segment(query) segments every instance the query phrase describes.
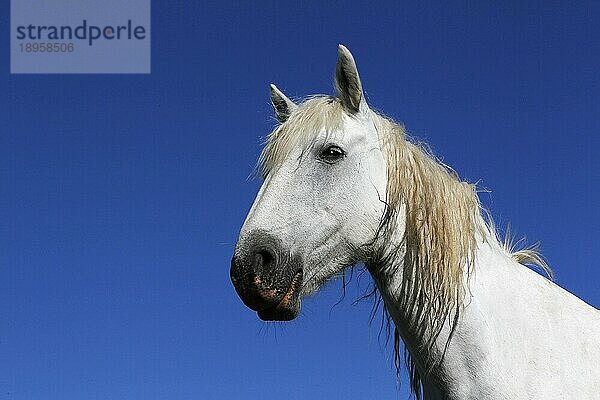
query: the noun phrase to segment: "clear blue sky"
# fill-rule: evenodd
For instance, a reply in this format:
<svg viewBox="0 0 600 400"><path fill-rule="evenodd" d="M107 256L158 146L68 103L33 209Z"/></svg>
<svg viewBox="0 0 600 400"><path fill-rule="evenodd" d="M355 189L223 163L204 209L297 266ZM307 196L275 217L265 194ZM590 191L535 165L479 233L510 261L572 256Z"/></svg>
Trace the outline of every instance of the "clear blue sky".
<svg viewBox="0 0 600 400"><path fill-rule="evenodd" d="M268 84L274 82L291 97L331 92L338 42L347 45L355 55L370 105L405 123L412 135L429 142L434 151L465 178L492 192L481 197L502 228L510 221L517 234L539 241L561 285L596 306L600 305L599 225L600 81L600 3L579 1L576 7L547 2L466 2L407 5L348 2L250 2L246 4L154 1L152 13L152 73L148 75L9 75L8 44L8 1L0 4L0 384L0 399L220 399L406 398L407 385L396 391L390 353L377 339L378 325L368 326L370 303L351 305L361 290L352 283L343 302L332 309L342 290L338 281L305 303L301 317L289 324L265 324L241 304L229 280L229 262L238 232L261 181L248 179L260 151L260 140L274 125L268 97Z"/></svg>

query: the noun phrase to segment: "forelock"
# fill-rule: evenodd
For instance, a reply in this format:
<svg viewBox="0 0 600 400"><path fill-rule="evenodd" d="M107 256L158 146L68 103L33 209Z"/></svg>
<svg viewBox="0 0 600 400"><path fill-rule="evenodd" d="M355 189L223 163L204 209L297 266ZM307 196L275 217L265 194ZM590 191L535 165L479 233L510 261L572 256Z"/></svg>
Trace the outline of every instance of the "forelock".
<svg viewBox="0 0 600 400"><path fill-rule="evenodd" d="M344 109L339 99L331 96L313 96L299 105L285 122L274 129L267 137L264 148L259 158L258 167L263 177L268 176L270 172L282 164L289 156L293 149L300 148L304 151L310 147L316 138L318 133L324 130L329 134L338 131L342 128Z"/></svg>

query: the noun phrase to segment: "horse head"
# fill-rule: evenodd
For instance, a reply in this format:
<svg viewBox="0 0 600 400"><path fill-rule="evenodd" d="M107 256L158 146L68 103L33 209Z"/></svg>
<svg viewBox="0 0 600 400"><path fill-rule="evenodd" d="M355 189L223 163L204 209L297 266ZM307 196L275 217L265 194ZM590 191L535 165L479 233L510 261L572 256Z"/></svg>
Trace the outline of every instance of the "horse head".
<svg viewBox="0 0 600 400"><path fill-rule="evenodd" d="M373 254L378 231L386 208L386 163L380 144L372 112L367 105L354 58L344 46L340 45L335 78L338 97L315 96L297 105L271 84L271 101L280 124L269 136L259 162L264 181L242 227L231 264L231 279L240 298L264 320L292 320L299 314L301 298L316 291L319 286L348 266L369 259Z"/></svg>

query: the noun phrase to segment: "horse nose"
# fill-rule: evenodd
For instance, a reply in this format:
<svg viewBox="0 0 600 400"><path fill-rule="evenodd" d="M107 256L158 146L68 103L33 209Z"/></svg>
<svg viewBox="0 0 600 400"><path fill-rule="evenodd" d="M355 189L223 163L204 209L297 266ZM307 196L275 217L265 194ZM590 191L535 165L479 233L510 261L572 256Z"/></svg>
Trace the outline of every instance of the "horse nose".
<svg viewBox="0 0 600 400"><path fill-rule="evenodd" d="M257 312L259 318L263 320L277 320L282 321L294 319L298 315L300 308L300 294L302 289L303 275L302 261L299 256L292 254L286 250L281 240L262 230L254 230L241 235L231 262L230 277L237 293L245 305Z"/></svg>
<svg viewBox="0 0 600 400"><path fill-rule="evenodd" d="M255 311L259 311L276 305L281 299L283 295L275 283L277 260L277 251L271 247L267 247L263 245L254 250L244 251L235 254L231 261L230 277L238 295L247 306Z"/></svg>

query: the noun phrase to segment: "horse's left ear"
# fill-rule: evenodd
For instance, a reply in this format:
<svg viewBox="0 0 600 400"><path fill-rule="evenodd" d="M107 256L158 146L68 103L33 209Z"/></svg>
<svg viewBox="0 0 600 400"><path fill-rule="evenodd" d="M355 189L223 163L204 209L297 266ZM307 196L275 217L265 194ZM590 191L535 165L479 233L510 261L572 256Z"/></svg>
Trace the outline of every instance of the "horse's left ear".
<svg viewBox="0 0 600 400"><path fill-rule="evenodd" d="M277 118L281 124L286 121L297 106L284 94L272 83L270 86L270 93L271 101L275 111Z"/></svg>
<svg viewBox="0 0 600 400"><path fill-rule="evenodd" d="M340 44L338 48L339 53L336 68L336 77L335 81L336 89L344 106L350 113L355 114L359 112L362 102L366 107L366 103L364 96L360 79L354 58L348 49L344 46Z"/></svg>

